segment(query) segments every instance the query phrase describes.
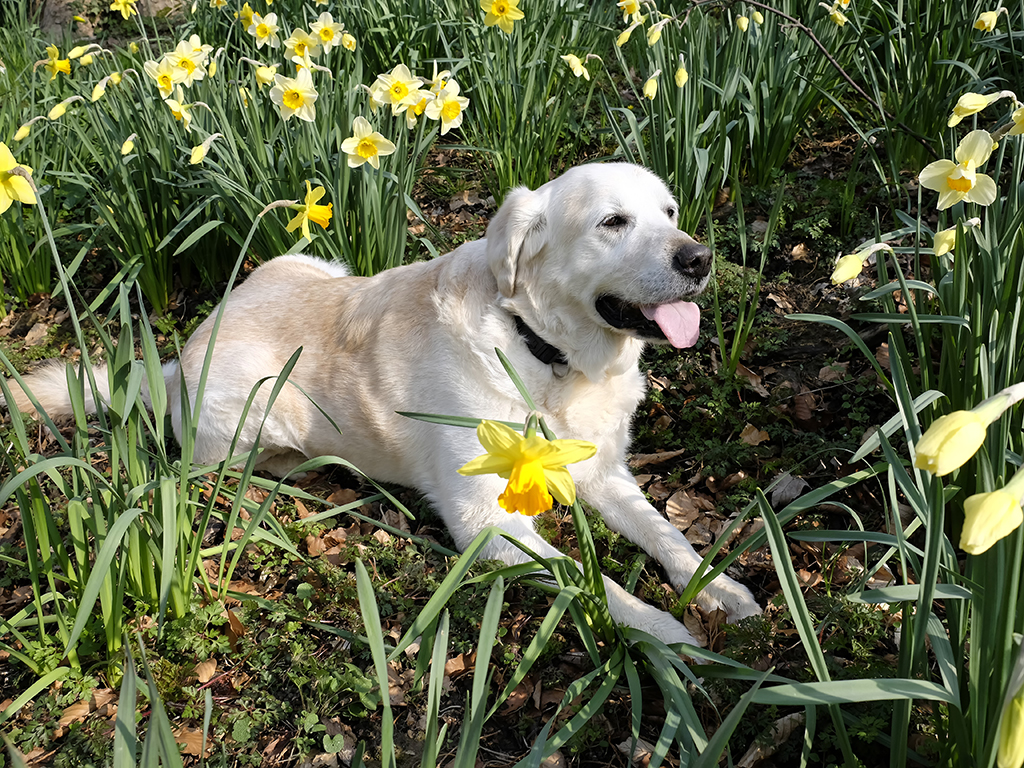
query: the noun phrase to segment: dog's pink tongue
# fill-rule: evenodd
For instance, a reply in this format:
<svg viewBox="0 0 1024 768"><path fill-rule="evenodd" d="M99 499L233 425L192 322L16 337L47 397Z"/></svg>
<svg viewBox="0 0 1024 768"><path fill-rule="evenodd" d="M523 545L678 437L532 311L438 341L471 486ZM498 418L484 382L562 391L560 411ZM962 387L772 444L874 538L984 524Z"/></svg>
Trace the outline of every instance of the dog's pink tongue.
<svg viewBox="0 0 1024 768"><path fill-rule="evenodd" d="M645 317L656 322L670 343L677 348L692 347L698 339L700 314L698 306L691 302L680 301L656 306L646 306L640 307Z"/></svg>

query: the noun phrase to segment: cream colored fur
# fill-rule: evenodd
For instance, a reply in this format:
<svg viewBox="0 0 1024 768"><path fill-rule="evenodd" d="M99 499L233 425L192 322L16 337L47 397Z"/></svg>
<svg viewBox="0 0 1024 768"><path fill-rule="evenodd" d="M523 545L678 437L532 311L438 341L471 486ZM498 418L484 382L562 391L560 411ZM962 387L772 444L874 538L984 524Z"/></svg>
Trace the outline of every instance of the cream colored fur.
<svg viewBox="0 0 1024 768"><path fill-rule="evenodd" d="M305 457L337 454L372 477L420 489L442 515L458 547L463 548L486 526L497 525L545 557L560 554L534 531L533 519L503 511L496 502L506 482L495 476L462 477L456 470L482 451L473 430L421 422L397 415L400 410L523 422L527 408L493 353L496 347L508 354L556 436L592 441L599 447L594 458L569 467L582 497L602 514L608 526L642 547L662 564L675 587L685 587L701 560L684 536L649 504L624 463L632 415L646 388L637 363L646 340L609 326L595 310L595 299L608 291L637 304L665 303L702 290L706 281L682 277L671 265L673 250L692 241L675 227L675 204L663 183L644 169L622 163L578 167L536 190L513 189L488 228L486 239L467 243L441 258L389 270L370 278L348 277L340 266L305 256L283 256L267 262L230 294L218 334L198 426L195 461L207 464L225 459L248 392L261 377L276 377L298 347L303 349L289 380L299 386L284 386L262 430L262 468L285 475ZM612 617L669 642L694 642L689 632L671 616L637 599L606 578ZM179 370L193 399L212 331L213 315L192 335L178 363L164 366L175 433L180 436ZM749 590L722 575L697 600L706 607L723 607L733 620L760 612ZM62 366L26 378L44 409L54 418L70 409ZM544 365L532 355L514 327L513 312L568 357L568 366ZM239 451L251 447L271 384L266 384L250 415ZM498 537L484 554L513 564L527 559L519 549ZM629 226L613 229L602 224L611 213L626 216ZM314 400L338 426L338 432L309 400Z"/></svg>

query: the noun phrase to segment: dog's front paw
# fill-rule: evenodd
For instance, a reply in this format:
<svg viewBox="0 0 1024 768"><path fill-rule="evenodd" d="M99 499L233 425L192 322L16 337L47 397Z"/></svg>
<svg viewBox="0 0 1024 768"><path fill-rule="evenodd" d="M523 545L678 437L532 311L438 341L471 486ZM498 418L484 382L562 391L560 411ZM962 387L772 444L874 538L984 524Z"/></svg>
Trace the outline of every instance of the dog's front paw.
<svg viewBox="0 0 1024 768"><path fill-rule="evenodd" d="M696 596L695 602L707 611L720 609L726 612L728 623L733 623L750 616L759 615L763 612L750 590L743 585L726 576L721 576L716 579L702 592Z"/></svg>

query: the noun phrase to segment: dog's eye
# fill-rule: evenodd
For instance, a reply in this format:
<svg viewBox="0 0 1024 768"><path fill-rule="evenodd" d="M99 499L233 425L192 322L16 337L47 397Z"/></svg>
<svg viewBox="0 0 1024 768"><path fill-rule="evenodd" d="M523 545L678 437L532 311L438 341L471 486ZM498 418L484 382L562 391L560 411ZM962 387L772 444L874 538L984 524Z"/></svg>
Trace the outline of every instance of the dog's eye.
<svg viewBox="0 0 1024 768"><path fill-rule="evenodd" d="M611 214L601 221L601 226L606 228L617 229L621 228L627 225L628 221L624 216L616 214Z"/></svg>
<svg viewBox="0 0 1024 768"><path fill-rule="evenodd" d="M675 218L678 210L674 207L671 206L666 209L666 213L669 218Z"/></svg>

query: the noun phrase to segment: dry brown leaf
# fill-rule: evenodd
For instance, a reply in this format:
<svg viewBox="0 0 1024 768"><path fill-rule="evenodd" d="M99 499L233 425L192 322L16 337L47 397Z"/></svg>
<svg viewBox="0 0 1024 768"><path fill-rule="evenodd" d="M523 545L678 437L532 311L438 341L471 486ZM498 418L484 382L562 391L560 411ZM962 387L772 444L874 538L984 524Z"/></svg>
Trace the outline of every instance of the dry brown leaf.
<svg viewBox="0 0 1024 768"><path fill-rule="evenodd" d="M648 742L642 739L638 739L632 754L630 758L633 765L647 764L653 754L654 746ZM624 755L629 756L629 751L633 742L631 738L624 741L616 746L617 750Z"/></svg>
<svg viewBox="0 0 1024 768"><path fill-rule="evenodd" d="M686 449L679 450L660 452L649 454L639 454L629 457L628 465L634 469L639 469L652 464L659 464L673 459L686 453Z"/></svg>
<svg viewBox="0 0 1024 768"><path fill-rule="evenodd" d="M820 369L817 377L824 382L834 382L843 380L848 374L849 362L836 362Z"/></svg>
<svg viewBox="0 0 1024 768"><path fill-rule="evenodd" d="M393 661L388 664L389 693L390 703L393 706L406 706L405 696L411 687L415 678L415 670L411 669L403 670L398 663Z"/></svg>
<svg viewBox="0 0 1024 768"><path fill-rule="evenodd" d="M507 699L501 710L501 715L507 715L520 709L529 702L537 684L528 674L512 692Z"/></svg>
<svg viewBox="0 0 1024 768"><path fill-rule="evenodd" d="M353 489L347 488L338 488L327 497L326 502L336 506L342 506L357 501L360 497Z"/></svg>
<svg viewBox="0 0 1024 768"><path fill-rule="evenodd" d="M801 712L795 712L780 718L772 725L770 743L761 738L756 739L747 751L736 764L737 768L752 768L764 760L771 757L791 736L796 729L803 726L805 721L805 715Z"/></svg>
<svg viewBox="0 0 1024 768"><path fill-rule="evenodd" d="M92 710L89 700L84 700L75 703L64 709L58 724L63 728L74 722L82 721Z"/></svg>
<svg viewBox="0 0 1024 768"><path fill-rule="evenodd" d="M769 392L762 384L761 377L745 366L741 363L737 364L736 374L745 380L748 386L759 395L763 397L769 397Z"/></svg>
<svg viewBox="0 0 1024 768"><path fill-rule="evenodd" d="M217 668L217 660L212 658L201 662L196 665L194 671L198 680L201 684L205 684L211 680L216 672Z"/></svg>
<svg viewBox="0 0 1024 768"><path fill-rule="evenodd" d="M701 512L692 494L685 490L679 490L666 501L665 511L668 519L679 531L686 531L696 520Z"/></svg>
<svg viewBox="0 0 1024 768"><path fill-rule="evenodd" d="M301 499L295 499L296 513L300 520L305 519L313 515L314 513L310 511Z"/></svg>
<svg viewBox="0 0 1024 768"><path fill-rule="evenodd" d="M392 540L392 536L385 531L380 529L378 529L373 533L372 537L381 544L385 545L389 544Z"/></svg>
<svg viewBox="0 0 1024 768"><path fill-rule="evenodd" d="M471 654L460 654L449 659L445 665L444 672L446 676L455 677L473 668L475 661L475 651Z"/></svg>
<svg viewBox="0 0 1024 768"><path fill-rule="evenodd" d="M740 440L748 445L755 446L769 439L769 434L765 431L758 428L748 423L743 429L740 434Z"/></svg>
<svg viewBox="0 0 1024 768"><path fill-rule="evenodd" d="M183 745L182 752L183 754L208 757L211 750L211 745L207 741L207 747L205 755L202 748L203 742L203 733L201 729L195 728L188 726L181 726L173 731L174 739L179 745Z"/></svg>
<svg viewBox="0 0 1024 768"><path fill-rule="evenodd" d="M306 537L305 542L308 554L312 557L318 557L325 552L328 548L323 538L311 534Z"/></svg>

